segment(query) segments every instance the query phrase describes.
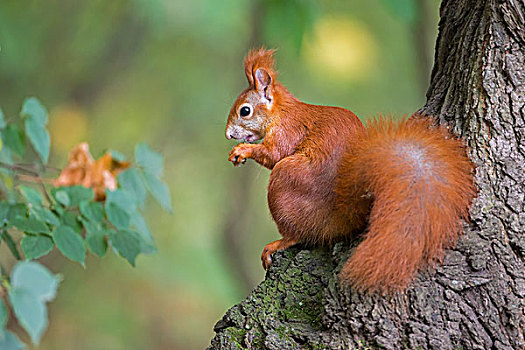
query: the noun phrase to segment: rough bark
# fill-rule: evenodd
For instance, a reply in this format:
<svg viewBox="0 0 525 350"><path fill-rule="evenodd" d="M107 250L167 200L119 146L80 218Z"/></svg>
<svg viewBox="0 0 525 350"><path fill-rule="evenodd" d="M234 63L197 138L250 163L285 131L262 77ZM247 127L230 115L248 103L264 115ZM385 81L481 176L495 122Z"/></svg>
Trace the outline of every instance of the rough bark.
<svg viewBox="0 0 525 350"><path fill-rule="evenodd" d="M230 309L215 327L216 334L209 349L363 349L368 348L407 349L525 349L525 15L525 2L521 0L449 0L442 4L439 36L437 41L435 63L425 106L418 112L435 116L437 121L446 124L469 144L471 160L477 165L476 176L479 194L471 209L471 222L465 225L465 232L454 249L448 250L442 265L421 271L418 277L404 293L386 297L359 294L340 285L337 279L337 273L355 245L339 243L332 248L304 249L297 247L275 254L274 262L265 279L245 300Z"/></svg>

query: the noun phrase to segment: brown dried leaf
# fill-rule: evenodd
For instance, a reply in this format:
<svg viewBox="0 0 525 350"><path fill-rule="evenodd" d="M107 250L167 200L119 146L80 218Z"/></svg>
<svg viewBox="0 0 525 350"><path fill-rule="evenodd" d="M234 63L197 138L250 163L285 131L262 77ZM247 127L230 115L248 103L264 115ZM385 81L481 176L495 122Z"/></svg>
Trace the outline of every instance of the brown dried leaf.
<svg viewBox="0 0 525 350"><path fill-rule="evenodd" d="M54 183L55 186L66 186L81 185L88 188L92 188L95 194L95 199L101 201L105 199L105 189L114 190L117 188L117 175L130 166L130 162L121 162L114 159L109 151L95 161L89 151L89 145L84 142L74 147L70 153L68 163Z"/></svg>

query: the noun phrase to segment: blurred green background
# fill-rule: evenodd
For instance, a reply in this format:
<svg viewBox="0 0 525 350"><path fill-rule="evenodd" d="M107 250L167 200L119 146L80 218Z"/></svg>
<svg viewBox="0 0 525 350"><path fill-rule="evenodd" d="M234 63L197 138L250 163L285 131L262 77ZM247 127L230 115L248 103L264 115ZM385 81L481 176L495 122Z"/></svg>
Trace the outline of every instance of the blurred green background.
<svg viewBox="0 0 525 350"><path fill-rule="evenodd" d="M49 108L52 149L51 165L64 167L69 149L81 141L89 141L93 155L99 156L107 147L131 155L135 144L144 140L166 157L166 180L171 188L174 214L165 213L153 202L147 207L147 217L159 250L158 254L140 257L135 269L110 253L102 259L90 256L85 270L56 253L42 260L51 270L65 275L56 299L50 306L50 325L39 349L201 349L209 345L214 324L230 306L241 300L265 276L258 259L265 243L280 238L267 210L265 188L270 172L251 163L237 170L225 160L233 144L224 137L225 121L232 102L247 85L241 62L248 49L262 44L278 50L276 57L281 80L298 98L311 103L348 107L364 121L377 113L407 115L423 105L431 68L439 5L438 0L358 0L354 1L272 0L128 0L48 0L44 1L2 0L0 7L0 105L7 116L16 114L25 96L36 96ZM4 255L2 264L12 264Z"/></svg>

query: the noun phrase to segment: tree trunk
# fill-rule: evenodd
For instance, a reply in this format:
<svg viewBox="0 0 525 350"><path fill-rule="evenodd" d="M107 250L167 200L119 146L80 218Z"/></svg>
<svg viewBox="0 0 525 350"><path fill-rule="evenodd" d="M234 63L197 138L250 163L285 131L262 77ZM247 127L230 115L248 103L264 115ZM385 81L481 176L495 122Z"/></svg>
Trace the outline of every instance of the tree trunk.
<svg viewBox="0 0 525 350"><path fill-rule="evenodd" d="M434 116L438 122L446 124L469 144L471 158L477 166L476 177L479 193L470 210L471 219L455 248L448 251L442 265L423 271L404 293L386 297L359 294L338 284L337 273L355 245L337 244L333 247L308 250L296 247L277 253L264 281L241 303L231 308L215 327L216 334L209 349L364 349L368 348L409 349L525 349L525 103L525 2L521 0L449 0L442 3L439 35L437 40L435 61L425 106L418 112Z"/></svg>

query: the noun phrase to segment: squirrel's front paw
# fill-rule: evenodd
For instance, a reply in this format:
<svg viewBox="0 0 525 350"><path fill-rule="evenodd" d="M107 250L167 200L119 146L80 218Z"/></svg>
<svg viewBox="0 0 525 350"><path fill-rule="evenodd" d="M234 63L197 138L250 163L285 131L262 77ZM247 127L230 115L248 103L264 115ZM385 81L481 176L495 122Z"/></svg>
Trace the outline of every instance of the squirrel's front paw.
<svg viewBox="0 0 525 350"><path fill-rule="evenodd" d="M230 153L229 156L228 160L232 162L234 166L238 166L245 163L247 158L250 158L252 154L253 145L249 144L240 144L236 146L235 146Z"/></svg>

